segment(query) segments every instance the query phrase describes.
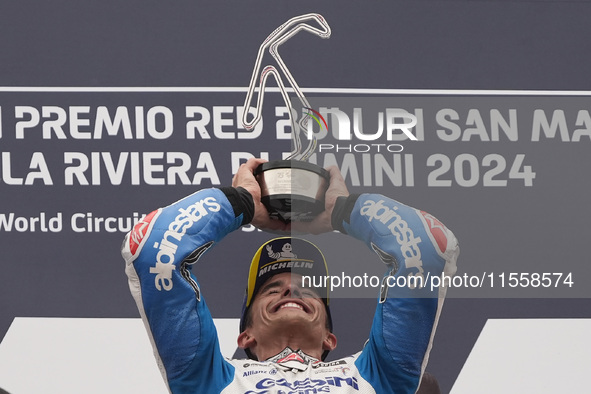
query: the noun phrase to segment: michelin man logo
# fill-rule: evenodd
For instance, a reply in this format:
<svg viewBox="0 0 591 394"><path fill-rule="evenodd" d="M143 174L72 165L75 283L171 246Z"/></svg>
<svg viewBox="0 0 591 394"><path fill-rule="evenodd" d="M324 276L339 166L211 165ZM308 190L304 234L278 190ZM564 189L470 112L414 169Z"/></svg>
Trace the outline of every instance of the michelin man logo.
<svg viewBox="0 0 591 394"><path fill-rule="evenodd" d="M274 252L271 246L272 245L267 245L266 247L269 257L274 259L285 258L297 258L297 257L292 251L292 247L290 243L285 243L282 248L281 252Z"/></svg>

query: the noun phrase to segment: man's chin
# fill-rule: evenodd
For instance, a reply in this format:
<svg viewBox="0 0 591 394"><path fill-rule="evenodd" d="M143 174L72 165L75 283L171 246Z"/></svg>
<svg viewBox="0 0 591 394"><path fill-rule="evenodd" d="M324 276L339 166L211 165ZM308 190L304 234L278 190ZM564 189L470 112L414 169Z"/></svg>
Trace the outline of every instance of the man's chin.
<svg viewBox="0 0 591 394"><path fill-rule="evenodd" d="M291 325L309 327L314 320L312 315L300 310L296 310L290 311L284 310L274 314L273 320L276 324L289 326Z"/></svg>

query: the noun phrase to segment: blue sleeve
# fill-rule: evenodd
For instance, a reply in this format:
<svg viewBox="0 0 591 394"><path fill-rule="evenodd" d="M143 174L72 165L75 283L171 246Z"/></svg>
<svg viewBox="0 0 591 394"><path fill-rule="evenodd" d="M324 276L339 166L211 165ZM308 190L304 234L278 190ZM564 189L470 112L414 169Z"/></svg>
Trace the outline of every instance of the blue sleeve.
<svg viewBox="0 0 591 394"><path fill-rule="evenodd" d="M356 199L350 199L349 211L341 224L341 230L362 241L377 254L388 269L383 281L369 339L356 364L361 374L378 392L399 393L414 393L418 388L421 377L428 360L428 356L446 291L445 287L430 288L430 278L443 275L452 276L456 270L455 262L459 253L458 243L452 232L433 216L380 195L365 194Z"/></svg>
<svg viewBox="0 0 591 394"><path fill-rule="evenodd" d="M243 213L238 212L226 193L218 189L205 189L185 198L169 206L150 213L126 236L121 253L125 260L130 289L135 300L153 345L158 365L171 392L196 393L219 392L233 380L234 368L222 357L213 320L201 293L199 284L190 267L204 253L229 233L240 227L245 220Z"/></svg>

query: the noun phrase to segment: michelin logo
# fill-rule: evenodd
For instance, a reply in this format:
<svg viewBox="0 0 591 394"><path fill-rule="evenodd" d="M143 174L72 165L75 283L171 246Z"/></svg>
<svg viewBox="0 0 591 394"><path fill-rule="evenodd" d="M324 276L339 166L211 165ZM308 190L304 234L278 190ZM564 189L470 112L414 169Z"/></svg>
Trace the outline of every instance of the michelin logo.
<svg viewBox="0 0 591 394"><path fill-rule="evenodd" d="M290 243L285 243L282 248L282 252L274 252L271 246L272 245L267 245L266 248L268 253L268 257L276 259L283 258L297 258L297 257L292 251L292 247Z"/></svg>
<svg viewBox="0 0 591 394"><path fill-rule="evenodd" d="M154 244L154 248L158 248L155 266L150 267L150 273L156 274L155 281L155 286L160 292L162 289L169 291L173 288L172 273L176 268L174 264L175 258L175 254L180 243L187 230L200 220L211 212L217 212L222 208L214 197L207 197L185 208L179 208L179 213L174 220L169 226L160 242Z"/></svg>

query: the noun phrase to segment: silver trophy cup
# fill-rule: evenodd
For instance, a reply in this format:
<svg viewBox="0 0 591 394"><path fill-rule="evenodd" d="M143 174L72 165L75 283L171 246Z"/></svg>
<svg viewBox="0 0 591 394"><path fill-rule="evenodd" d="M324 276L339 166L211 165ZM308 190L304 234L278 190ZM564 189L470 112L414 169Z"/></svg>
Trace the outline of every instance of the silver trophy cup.
<svg viewBox="0 0 591 394"><path fill-rule="evenodd" d="M261 187L261 200L267 209L270 216L286 223L293 221L311 221L317 215L324 210L325 205L324 196L329 183L329 173L324 169L311 163L295 160L279 160L261 164L255 171L255 176Z"/></svg>

